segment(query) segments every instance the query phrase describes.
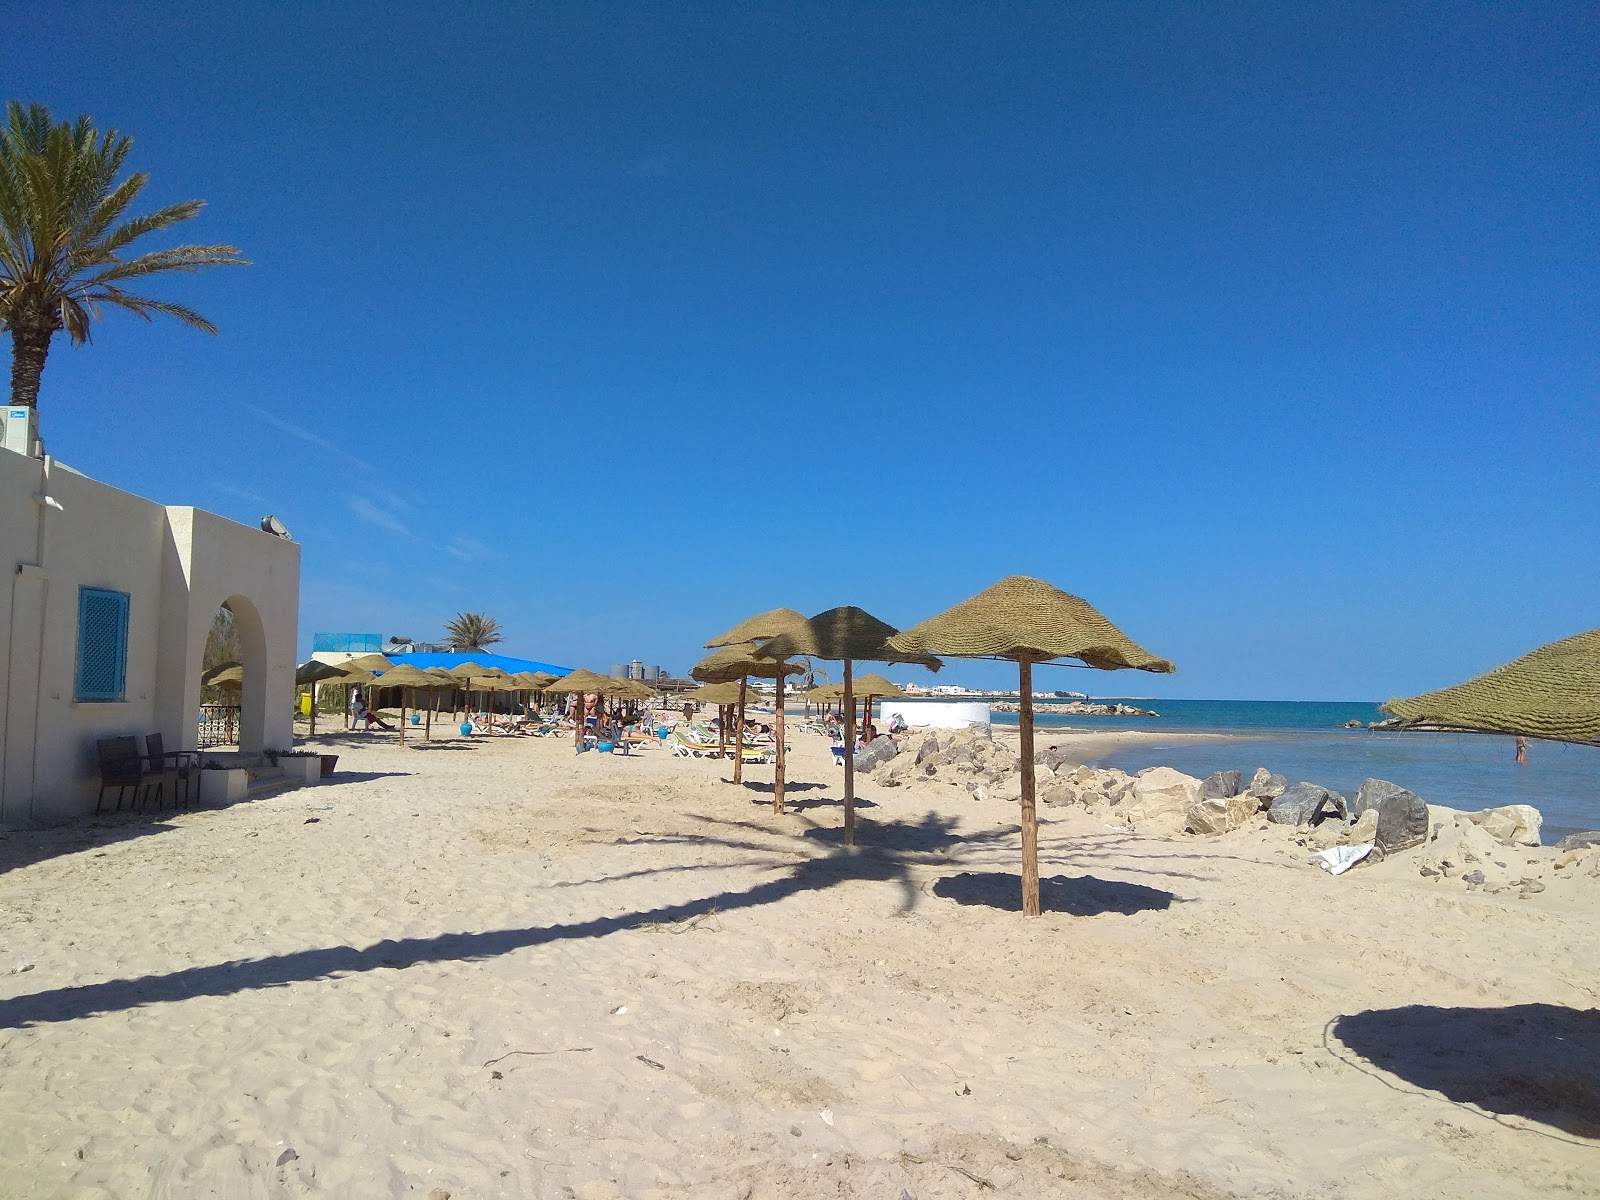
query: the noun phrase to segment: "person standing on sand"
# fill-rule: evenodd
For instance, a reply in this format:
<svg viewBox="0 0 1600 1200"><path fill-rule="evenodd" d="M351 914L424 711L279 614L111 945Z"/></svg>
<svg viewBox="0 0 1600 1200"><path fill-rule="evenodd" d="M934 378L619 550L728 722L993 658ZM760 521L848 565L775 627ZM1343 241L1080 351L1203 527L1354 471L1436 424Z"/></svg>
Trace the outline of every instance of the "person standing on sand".
<svg viewBox="0 0 1600 1200"><path fill-rule="evenodd" d="M1527 752L1527 740L1525 736L1521 735L1517 735L1515 739L1515 763L1522 764L1526 762Z"/></svg>

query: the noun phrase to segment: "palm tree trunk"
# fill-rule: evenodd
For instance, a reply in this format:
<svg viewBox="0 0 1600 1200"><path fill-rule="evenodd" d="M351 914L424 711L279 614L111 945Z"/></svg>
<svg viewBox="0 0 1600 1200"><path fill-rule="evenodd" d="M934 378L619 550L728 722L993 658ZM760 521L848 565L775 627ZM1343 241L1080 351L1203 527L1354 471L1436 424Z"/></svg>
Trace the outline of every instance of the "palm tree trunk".
<svg viewBox="0 0 1600 1200"><path fill-rule="evenodd" d="M47 327L42 329L20 323L11 327L13 347L13 358L11 378L11 405L37 407L41 379L54 330Z"/></svg>

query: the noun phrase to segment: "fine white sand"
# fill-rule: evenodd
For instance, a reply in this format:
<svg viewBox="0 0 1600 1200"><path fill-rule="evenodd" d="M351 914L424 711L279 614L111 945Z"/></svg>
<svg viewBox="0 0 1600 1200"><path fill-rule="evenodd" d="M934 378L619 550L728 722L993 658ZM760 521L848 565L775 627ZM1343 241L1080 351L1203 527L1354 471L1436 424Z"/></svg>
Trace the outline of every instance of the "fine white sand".
<svg viewBox="0 0 1600 1200"><path fill-rule="evenodd" d="M505 1197L899 1197L1544 1196L1600 1193L1600 1015L1596 1011L1600 882L1587 859L1529 899L1431 885L1398 858L1333 879L1278 831L1168 840L1135 838L1082 811L1043 810L1044 917L1019 916L1017 806L935 784L889 790L864 781L861 848L840 849L839 773L818 736L793 736L791 814L770 812L770 767L750 767L751 788L721 783L731 767L650 750L631 758L573 753L569 740L443 740L402 750L388 737L339 734L318 740L342 756L337 781L235 806L5 835L0 842L0 1189L5 1197Z"/></svg>

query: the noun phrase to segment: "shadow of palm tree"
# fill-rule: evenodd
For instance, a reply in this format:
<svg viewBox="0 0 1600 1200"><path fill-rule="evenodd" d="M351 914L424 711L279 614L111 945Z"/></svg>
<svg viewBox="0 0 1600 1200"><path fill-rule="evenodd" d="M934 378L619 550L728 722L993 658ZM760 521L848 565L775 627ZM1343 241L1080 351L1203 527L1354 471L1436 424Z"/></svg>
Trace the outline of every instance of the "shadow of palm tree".
<svg viewBox="0 0 1600 1200"><path fill-rule="evenodd" d="M1343 1055L1331 1043L1328 1048L1352 1066L1351 1054L1406 1082L1498 1116L1518 1115L1584 1138L1600 1138L1600 1009L1579 1010L1542 1002L1498 1008L1445 1007L1413 1005L1341 1016L1331 1022L1326 1033L1349 1052Z"/></svg>
<svg viewBox="0 0 1600 1200"><path fill-rule="evenodd" d="M888 857L866 853L848 853L802 860L776 878L744 889L645 910L550 926L460 933L382 941L364 948L336 946L182 969L174 972L43 991L0 1001L0 1029L69 1021L96 1014L330 978L379 969L403 969L423 963L482 960L561 941L593 939L644 926L668 925L712 912L728 912L771 904L801 893L821 890L851 881L894 882L901 888L903 909L913 908L918 897L905 865Z"/></svg>
<svg viewBox="0 0 1600 1200"><path fill-rule="evenodd" d="M1079 916L1094 916L1109 913L1128 915L1143 911L1163 911L1179 900L1173 893L1139 884L1087 876L1075 877L1057 876L1040 879L1040 896L1042 909ZM976 905L1014 912L1021 911L1021 874L1002 872L964 872L940 879L932 888L932 894L965 905Z"/></svg>

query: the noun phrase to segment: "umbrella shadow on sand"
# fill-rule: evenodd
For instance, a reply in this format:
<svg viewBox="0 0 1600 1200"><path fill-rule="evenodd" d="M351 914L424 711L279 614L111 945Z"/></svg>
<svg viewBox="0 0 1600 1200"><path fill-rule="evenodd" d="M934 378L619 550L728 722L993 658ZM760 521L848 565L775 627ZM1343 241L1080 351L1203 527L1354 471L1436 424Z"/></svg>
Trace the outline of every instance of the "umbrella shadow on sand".
<svg viewBox="0 0 1600 1200"><path fill-rule="evenodd" d="M1600 1009L1580 1010L1541 1002L1497 1008L1450 1007L1411 1005L1336 1017L1326 1028L1326 1047L1344 1062L1373 1075L1372 1066L1415 1087L1438 1093L1460 1105L1469 1105L1492 1118L1518 1116L1588 1139L1600 1138Z"/></svg>
<svg viewBox="0 0 1600 1200"><path fill-rule="evenodd" d="M1067 913L1076 916L1095 916L1110 913L1129 915L1145 911L1161 911L1180 901L1175 893L1139 884L1088 876L1058 876L1040 879L1040 899L1042 910ZM938 880L930 890L933 895L964 905L974 905L1014 912L1022 911L1022 897L1019 874L1006 872L964 872Z"/></svg>

